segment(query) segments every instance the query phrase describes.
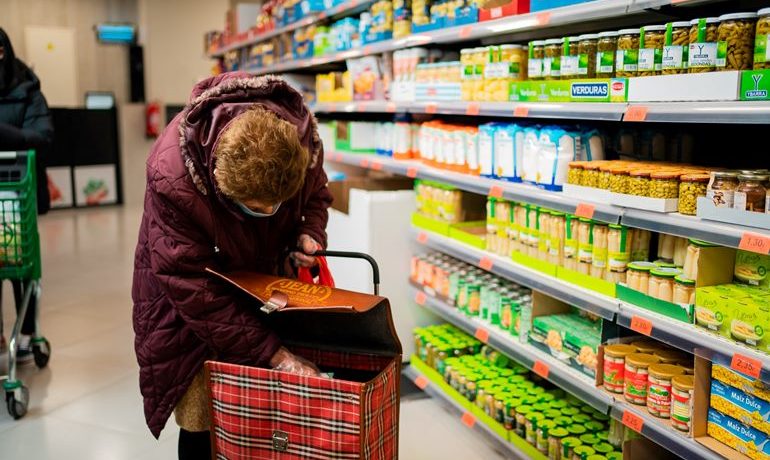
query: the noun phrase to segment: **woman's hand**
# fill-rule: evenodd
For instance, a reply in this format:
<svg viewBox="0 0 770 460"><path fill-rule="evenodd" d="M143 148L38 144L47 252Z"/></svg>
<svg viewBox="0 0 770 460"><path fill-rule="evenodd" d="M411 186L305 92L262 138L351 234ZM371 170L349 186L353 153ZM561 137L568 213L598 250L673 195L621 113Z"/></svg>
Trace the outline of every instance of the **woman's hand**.
<svg viewBox="0 0 770 460"><path fill-rule="evenodd" d="M303 234L299 236L297 244L302 251L295 251L290 254L290 256L296 266L308 268L317 265L317 259L313 256L307 254L313 254L322 247L313 238L306 234Z"/></svg>
<svg viewBox="0 0 770 460"><path fill-rule="evenodd" d="M300 356L294 354L284 347L282 345L271 359L269 365L275 370L305 376L321 376L319 369L311 362Z"/></svg>

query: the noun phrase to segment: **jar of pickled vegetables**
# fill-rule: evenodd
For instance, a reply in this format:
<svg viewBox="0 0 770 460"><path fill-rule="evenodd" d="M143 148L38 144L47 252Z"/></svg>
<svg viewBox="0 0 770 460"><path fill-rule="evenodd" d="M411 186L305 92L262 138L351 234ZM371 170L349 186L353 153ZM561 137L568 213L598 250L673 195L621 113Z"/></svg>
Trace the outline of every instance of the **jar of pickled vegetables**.
<svg viewBox="0 0 770 460"><path fill-rule="evenodd" d="M543 67L543 62L545 55L545 40L537 40L529 42L528 58L527 63L527 75L530 80L541 80L544 78Z"/></svg>
<svg viewBox="0 0 770 460"><path fill-rule="evenodd" d="M681 274L681 270L674 268L659 268L651 269L647 295L665 301L672 302L673 300L674 279L677 275Z"/></svg>
<svg viewBox="0 0 770 460"><path fill-rule="evenodd" d="M695 281L684 277L683 275L676 275L675 280L673 299L673 303L686 304L695 304Z"/></svg>
<svg viewBox="0 0 770 460"><path fill-rule="evenodd" d="M583 166L589 162L586 161L573 161L569 163L568 168L567 183L573 185L580 185L580 181L583 170Z"/></svg>
<svg viewBox="0 0 770 460"><path fill-rule="evenodd" d="M579 66L579 39L576 35L563 40L562 48L561 67L561 79L567 80L575 78L578 76Z"/></svg>
<svg viewBox="0 0 770 460"><path fill-rule="evenodd" d="M610 190L615 193L627 194L629 189L629 168L622 166L620 167L615 167L610 170L611 177L610 178Z"/></svg>
<svg viewBox="0 0 770 460"><path fill-rule="evenodd" d="M657 171L650 174L649 196L653 198L660 198L671 199L678 198L679 188L679 181L680 175L678 172L666 171Z"/></svg>
<svg viewBox="0 0 770 460"><path fill-rule="evenodd" d="M640 292L646 294L648 293L649 278L651 269L656 268L653 263L642 261L635 261L637 262L632 262L627 265L627 278L626 283L629 288Z"/></svg>
<svg viewBox="0 0 770 460"><path fill-rule="evenodd" d="M615 63L616 61L616 77L636 77L638 70L639 47L640 35L640 29L635 28L633 29L623 29L618 32L617 49Z"/></svg>
<svg viewBox="0 0 770 460"><path fill-rule="evenodd" d="M638 76L650 76L660 74L662 67L662 56L666 29L666 25L655 25L653 26L647 26L641 29L638 60Z"/></svg>
<svg viewBox="0 0 770 460"><path fill-rule="evenodd" d="M679 194L678 210L680 214L695 215L697 208L697 197L706 196L708 183L710 178L709 174L688 174L680 177Z"/></svg>
<svg viewBox="0 0 770 460"><path fill-rule="evenodd" d="M757 70L770 68L770 8L763 8L757 12L758 17L755 34L755 42L753 62L753 69Z"/></svg>
<svg viewBox="0 0 770 460"><path fill-rule="evenodd" d="M583 166L583 171L581 177L581 181L580 185L587 187L597 188L599 181L599 170L600 164L597 162L589 162Z"/></svg>
<svg viewBox="0 0 770 460"><path fill-rule="evenodd" d="M598 33L597 49L595 62L596 68L596 78L610 78L615 77L615 62L617 46L618 33L613 31Z"/></svg>
<svg viewBox="0 0 770 460"><path fill-rule="evenodd" d="M687 21L679 21L667 24L666 29L663 50L661 73L665 75L670 74L678 74L687 73L687 69L689 49L689 39L690 23Z"/></svg>
<svg viewBox="0 0 770 460"><path fill-rule="evenodd" d="M719 19L714 17L691 20L690 24L688 62L688 73L701 73L714 71L716 69L718 49L718 31Z"/></svg>
<svg viewBox="0 0 770 460"><path fill-rule="evenodd" d="M485 90L484 74L486 65L489 61L490 57L489 50L485 47L473 48L473 54L472 52L474 69L473 88L473 100L478 101L486 101Z"/></svg>
<svg viewBox="0 0 770 460"><path fill-rule="evenodd" d="M645 197L649 196L650 177L653 171L644 169L637 169L639 170L634 170L629 173L628 193L633 195Z"/></svg>
<svg viewBox="0 0 770 460"><path fill-rule="evenodd" d="M742 174L738 176L739 183L734 194L734 201L733 208L753 212L765 212L766 200L766 190L764 184L767 180L769 176L754 174Z"/></svg>
<svg viewBox="0 0 770 460"><path fill-rule="evenodd" d="M596 63L599 34L585 34L579 36L578 53L579 58L578 63L578 78L585 78L587 79L596 78L596 73L597 67Z"/></svg>
<svg viewBox="0 0 770 460"><path fill-rule="evenodd" d="M597 188L604 190L610 190L611 174L611 170L615 168L616 164L613 162L607 162L600 165L599 169L598 184Z"/></svg>
<svg viewBox="0 0 770 460"><path fill-rule="evenodd" d="M716 207L723 207L732 208L734 201L734 193L738 186L738 173L727 171L716 171L711 173L711 178L707 188L707 198L713 202Z"/></svg>
<svg viewBox="0 0 770 460"><path fill-rule="evenodd" d="M726 14L719 17L718 36L718 53L716 65L717 70L750 70L753 66L757 13L738 13Z"/></svg>
<svg viewBox="0 0 770 460"><path fill-rule="evenodd" d="M507 78L511 81L523 81L527 79L527 59L524 47L520 45L510 44L500 46L501 54L501 62L508 64L508 69Z"/></svg>
<svg viewBox="0 0 770 460"><path fill-rule="evenodd" d="M563 42L562 39L550 39L545 41L543 65L543 75L545 80L559 80L561 76L561 66L562 46Z"/></svg>
<svg viewBox="0 0 770 460"><path fill-rule="evenodd" d="M614 272L625 272L630 261L630 251L631 247L629 239L628 228L621 225L614 224L610 224L608 236L608 269Z"/></svg>

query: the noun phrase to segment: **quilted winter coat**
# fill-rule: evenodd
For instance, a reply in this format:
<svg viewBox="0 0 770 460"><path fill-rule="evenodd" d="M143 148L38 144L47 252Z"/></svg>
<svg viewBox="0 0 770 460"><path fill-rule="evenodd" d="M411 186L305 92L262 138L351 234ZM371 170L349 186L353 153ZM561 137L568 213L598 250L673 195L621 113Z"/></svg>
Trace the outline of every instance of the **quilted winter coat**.
<svg viewBox="0 0 770 460"><path fill-rule="evenodd" d="M146 420L151 432L158 437L171 413L206 360L212 358L228 362L253 365L266 365L279 346L279 339L262 324L252 303L204 272L206 267L222 270L247 270L284 275L288 252L296 246L298 235L306 233L326 247L327 209L331 202L326 176L322 168L323 153L314 118L302 100L302 96L277 77L254 77L237 72L209 78L196 86L186 107L165 130L155 144L147 162L147 184L143 215L136 252L132 293L136 353L140 369L140 383ZM219 134L228 122L255 104L260 104L296 126L303 144L312 155L304 187L297 195L282 205L274 216L266 218L247 217L220 193L213 178L214 150Z"/></svg>

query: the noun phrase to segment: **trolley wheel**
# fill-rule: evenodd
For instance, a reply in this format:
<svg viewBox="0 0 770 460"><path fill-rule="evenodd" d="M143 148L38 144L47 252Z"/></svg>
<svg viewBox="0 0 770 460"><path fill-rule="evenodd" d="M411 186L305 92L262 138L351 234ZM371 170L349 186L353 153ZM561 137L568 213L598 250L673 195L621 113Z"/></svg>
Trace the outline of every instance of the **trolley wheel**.
<svg viewBox="0 0 770 460"><path fill-rule="evenodd" d="M29 391L27 387L23 385L16 389L6 393L7 408L10 415L16 420L20 419L22 417L27 413L29 401Z"/></svg>
<svg viewBox="0 0 770 460"><path fill-rule="evenodd" d="M43 338L34 342L32 346L32 350L36 366L41 369L47 366L50 359L51 353L51 344L47 339Z"/></svg>

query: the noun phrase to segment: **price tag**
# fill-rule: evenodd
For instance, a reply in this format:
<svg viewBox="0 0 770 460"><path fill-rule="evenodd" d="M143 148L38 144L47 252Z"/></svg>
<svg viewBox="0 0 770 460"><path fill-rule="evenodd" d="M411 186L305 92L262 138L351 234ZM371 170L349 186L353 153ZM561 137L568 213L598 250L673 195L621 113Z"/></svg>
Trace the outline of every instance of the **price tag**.
<svg viewBox="0 0 770 460"><path fill-rule="evenodd" d="M469 115L474 116L479 115L480 109L480 104L477 102L469 102L466 109L466 115Z"/></svg>
<svg viewBox="0 0 770 460"><path fill-rule="evenodd" d="M355 8L358 4L358 0L351 0L349 4L349 8Z"/></svg>
<svg viewBox="0 0 770 460"><path fill-rule="evenodd" d="M428 239L428 235L426 232L422 231L418 234L417 241L422 244L423 244L427 243Z"/></svg>
<svg viewBox="0 0 770 460"><path fill-rule="evenodd" d="M421 375L417 377L416 377L414 381L415 385L421 390L423 390L428 386L429 382L429 381L425 376Z"/></svg>
<svg viewBox="0 0 770 460"><path fill-rule="evenodd" d="M514 110L513 115L514 113L514 117L526 117L528 116L529 108L526 106L517 106Z"/></svg>
<svg viewBox="0 0 770 460"><path fill-rule="evenodd" d="M491 185L488 195L491 197L498 198L502 198L503 196L503 189L501 186L497 185L493 185L492 187Z"/></svg>
<svg viewBox="0 0 770 460"><path fill-rule="evenodd" d="M749 232L745 232L742 236L739 245L739 249L767 255L770 251L770 237L765 236L758 234Z"/></svg>
<svg viewBox="0 0 770 460"><path fill-rule="evenodd" d="M497 8L492 8L490 11L490 16L493 20L494 19L502 17L503 13L503 11L501 7L495 7Z"/></svg>
<svg viewBox="0 0 770 460"><path fill-rule="evenodd" d="M397 112L396 111L396 104L392 102L390 102L386 104L386 112L391 113Z"/></svg>
<svg viewBox="0 0 770 460"><path fill-rule="evenodd" d="M634 315L631 320L630 329L643 335L650 336L652 331L653 326L651 321L645 318L639 317L641 316Z"/></svg>
<svg viewBox="0 0 770 460"><path fill-rule="evenodd" d="M533 372L538 375L544 379L547 379L549 374L549 366L545 363L539 360L536 360L533 366Z"/></svg>
<svg viewBox="0 0 770 460"><path fill-rule="evenodd" d="M476 422L476 418L470 412L466 412L462 415L461 419L462 423L468 427L469 428L473 428Z"/></svg>
<svg viewBox="0 0 770 460"><path fill-rule="evenodd" d="M358 103L353 107L355 107L355 111L360 112L364 112L366 108L365 104L363 103Z"/></svg>
<svg viewBox="0 0 770 460"><path fill-rule="evenodd" d="M372 46L370 45L368 45L363 48L362 53L364 55L368 55L372 53Z"/></svg>
<svg viewBox="0 0 770 460"><path fill-rule="evenodd" d="M416 178L417 176L418 171L417 167L409 167L407 170L406 175L407 177L412 178Z"/></svg>
<svg viewBox="0 0 770 460"><path fill-rule="evenodd" d="M642 418L629 410L625 410L622 417L622 423L626 426L637 432L641 435L644 422Z"/></svg>
<svg viewBox="0 0 770 460"><path fill-rule="evenodd" d="M465 25L467 26L462 27L459 32L459 36L461 39L465 39L469 37L470 36L472 31L472 27L469 25Z"/></svg>
<svg viewBox="0 0 770 460"><path fill-rule="evenodd" d="M425 108L425 113L430 114L435 114L437 111L438 107L436 103L432 102L430 103L428 103Z"/></svg>
<svg viewBox="0 0 770 460"><path fill-rule="evenodd" d="M731 361L731 368L748 376L758 379L760 376L762 365L761 361L749 357L741 354L735 353Z"/></svg>
<svg viewBox="0 0 770 460"><path fill-rule="evenodd" d="M377 171L379 171L383 169L383 167L382 163L375 161L374 160L371 164L371 169Z"/></svg>
<svg viewBox="0 0 770 460"><path fill-rule="evenodd" d="M590 219L593 218L594 213L595 209L595 206L590 204L584 203L579 203L576 208L575 214L576 216Z"/></svg>
<svg viewBox="0 0 770 460"><path fill-rule="evenodd" d="M369 160L365 158L363 158L362 160L361 158L359 165L363 168L367 168L369 165Z"/></svg>
<svg viewBox="0 0 770 460"><path fill-rule="evenodd" d="M480 259L479 263L479 267L483 269L484 270L489 271L491 270L493 266L493 262L490 258L485 256Z"/></svg>
<svg viewBox="0 0 770 460"><path fill-rule="evenodd" d="M645 121L648 111L648 107L646 106L636 105L628 107L624 116L623 121L629 121L638 122Z"/></svg>
<svg viewBox="0 0 770 460"><path fill-rule="evenodd" d="M551 16L551 12L544 12L536 14L536 17L537 25L542 26L546 25L550 23Z"/></svg>
<svg viewBox="0 0 770 460"><path fill-rule="evenodd" d="M477 339L483 343L487 344L489 337L489 331L481 327L479 327L476 331L474 335Z"/></svg>
<svg viewBox="0 0 770 460"><path fill-rule="evenodd" d="M423 292L422 291L418 291L415 296L415 301L418 305L423 306L425 305L427 299L427 295Z"/></svg>

